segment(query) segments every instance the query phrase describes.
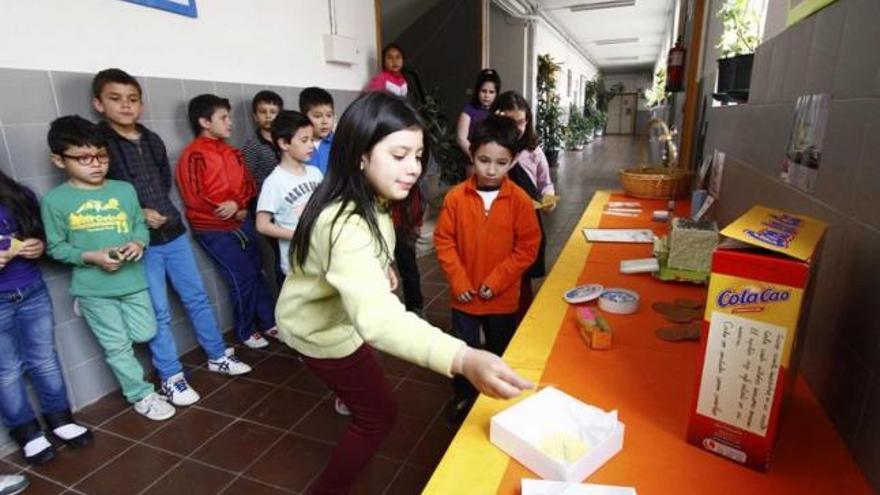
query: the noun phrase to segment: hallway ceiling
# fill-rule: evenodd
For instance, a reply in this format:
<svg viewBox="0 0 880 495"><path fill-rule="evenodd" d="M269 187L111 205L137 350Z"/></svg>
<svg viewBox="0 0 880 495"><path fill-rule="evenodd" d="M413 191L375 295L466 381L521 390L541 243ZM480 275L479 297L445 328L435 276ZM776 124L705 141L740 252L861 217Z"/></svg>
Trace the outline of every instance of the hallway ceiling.
<svg viewBox="0 0 880 495"><path fill-rule="evenodd" d="M676 0L532 0L533 5L543 14L569 35L593 60L602 69L622 70L621 69L652 68L660 55L665 37L670 29L671 15ZM571 10L597 5L631 4L635 5L576 11Z"/></svg>

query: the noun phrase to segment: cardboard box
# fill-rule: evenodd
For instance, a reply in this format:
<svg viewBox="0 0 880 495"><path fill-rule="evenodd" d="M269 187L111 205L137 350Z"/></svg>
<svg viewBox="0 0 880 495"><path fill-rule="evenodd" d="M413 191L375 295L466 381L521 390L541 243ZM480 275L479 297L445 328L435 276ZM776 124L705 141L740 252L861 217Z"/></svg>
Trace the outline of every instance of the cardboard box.
<svg viewBox="0 0 880 495"><path fill-rule="evenodd" d="M508 454L544 479L557 481L580 482L595 471L623 448L624 424L617 420L616 410L609 413L584 403L552 387L547 387L493 417L490 426L490 441ZM561 460L559 455L552 455L547 452L566 452L566 460Z"/></svg>
<svg viewBox="0 0 880 495"><path fill-rule="evenodd" d="M826 225L812 218L757 205L720 232L728 238L714 252L701 340L702 362L692 405L687 437L690 443L757 470L767 470L776 437L783 401L795 380L799 344L803 340L804 316L809 312L810 286Z"/></svg>

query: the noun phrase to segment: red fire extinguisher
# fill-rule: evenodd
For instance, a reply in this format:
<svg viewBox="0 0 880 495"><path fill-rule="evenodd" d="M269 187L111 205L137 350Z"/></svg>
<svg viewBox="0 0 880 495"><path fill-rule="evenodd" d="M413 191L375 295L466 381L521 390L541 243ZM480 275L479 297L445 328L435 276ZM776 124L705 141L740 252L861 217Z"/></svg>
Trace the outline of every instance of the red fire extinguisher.
<svg viewBox="0 0 880 495"><path fill-rule="evenodd" d="M673 47L669 50L667 62L666 92L678 92L683 90L685 53L687 51L681 45L681 38L679 38Z"/></svg>

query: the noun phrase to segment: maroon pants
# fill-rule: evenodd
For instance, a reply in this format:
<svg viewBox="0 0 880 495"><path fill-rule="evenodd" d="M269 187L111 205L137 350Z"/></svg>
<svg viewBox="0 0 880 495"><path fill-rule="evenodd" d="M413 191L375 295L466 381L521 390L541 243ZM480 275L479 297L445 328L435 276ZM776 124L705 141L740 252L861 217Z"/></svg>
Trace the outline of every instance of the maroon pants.
<svg viewBox="0 0 880 495"><path fill-rule="evenodd" d="M314 495L338 495L347 494L358 476L362 472L394 425L397 415L397 405L392 396L391 388L371 346L364 344L350 356L338 359L319 359L303 356L305 364L319 378L343 401L352 413L352 420L340 438L328 464L308 493Z"/></svg>

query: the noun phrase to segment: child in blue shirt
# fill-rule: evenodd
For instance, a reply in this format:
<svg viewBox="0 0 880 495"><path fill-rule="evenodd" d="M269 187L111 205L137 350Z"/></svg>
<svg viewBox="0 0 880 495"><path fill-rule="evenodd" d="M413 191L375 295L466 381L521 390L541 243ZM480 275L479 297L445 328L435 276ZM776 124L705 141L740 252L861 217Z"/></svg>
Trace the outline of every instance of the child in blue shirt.
<svg viewBox="0 0 880 495"><path fill-rule="evenodd" d="M308 87L301 92L299 98L300 112L306 115L311 122L314 132L315 151L307 164L317 167L322 175L326 176L328 166L330 150L334 135L334 102L331 94L322 88L316 87Z"/></svg>

